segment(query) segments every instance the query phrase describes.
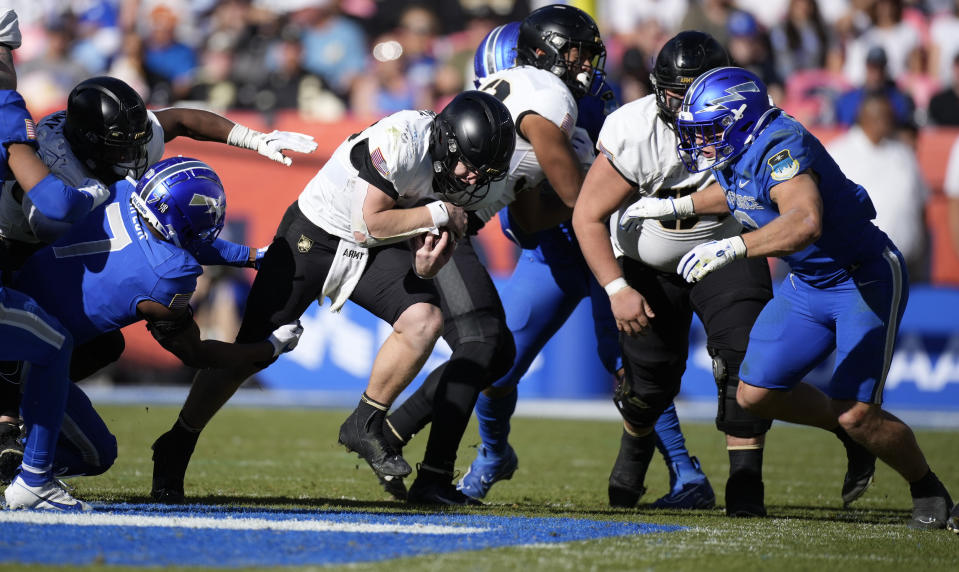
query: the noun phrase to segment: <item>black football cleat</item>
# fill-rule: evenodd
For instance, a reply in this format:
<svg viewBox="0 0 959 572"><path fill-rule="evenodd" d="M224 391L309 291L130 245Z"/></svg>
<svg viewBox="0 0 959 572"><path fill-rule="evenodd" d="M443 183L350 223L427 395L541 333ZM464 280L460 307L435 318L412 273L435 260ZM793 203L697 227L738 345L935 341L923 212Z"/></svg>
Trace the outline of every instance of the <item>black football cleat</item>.
<svg viewBox="0 0 959 572"><path fill-rule="evenodd" d="M931 530L946 529L950 523L950 509L953 505L950 496L943 485L939 483L940 492L933 496L913 498L913 509L911 518L907 525L910 528L920 530Z"/></svg>
<svg viewBox="0 0 959 572"><path fill-rule="evenodd" d="M350 452L355 452L368 463L380 479L387 477L406 477L412 472L412 468L405 460L387 441L382 433L382 423L385 413L376 409L363 420L360 410L356 408L340 427L338 441L342 445Z"/></svg>
<svg viewBox="0 0 959 572"><path fill-rule="evenodd" d="M417 477L412 484L407 494L407 502L416 505L449 506L483 506L482 502L466 495L456 488L452 481L455 477L455 473L440 471L419 465Z"/></svg>
<svg viewBox="0 0 959 572"><path fill-rule="evenodd" d="M152 445L154 466L151 496L156 502L167 504L179 504L185 502L184 483L185 473L196 444L195 440L184 439L180 438L171 430L160 436Z"/></svg>

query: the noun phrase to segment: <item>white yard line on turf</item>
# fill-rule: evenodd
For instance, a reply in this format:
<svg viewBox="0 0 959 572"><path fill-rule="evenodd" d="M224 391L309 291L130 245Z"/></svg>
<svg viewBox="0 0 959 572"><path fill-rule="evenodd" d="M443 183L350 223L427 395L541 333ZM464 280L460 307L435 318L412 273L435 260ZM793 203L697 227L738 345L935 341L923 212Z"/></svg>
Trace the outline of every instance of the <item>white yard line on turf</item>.
<svg viewBox="0 0 959 572"><path fill-rule="evenodd" d="M274 520L258 518L224 518L104 514L95 512L89 513L59 513L36 511L4 511L0 512L0 523L19 523L41 525L109 526L240 530L273 530L307 532L339 532L435 535L462 535L489 532L489 528L433 525L419 523L397 524L350 522L339 522L324 520Z"/></svg>

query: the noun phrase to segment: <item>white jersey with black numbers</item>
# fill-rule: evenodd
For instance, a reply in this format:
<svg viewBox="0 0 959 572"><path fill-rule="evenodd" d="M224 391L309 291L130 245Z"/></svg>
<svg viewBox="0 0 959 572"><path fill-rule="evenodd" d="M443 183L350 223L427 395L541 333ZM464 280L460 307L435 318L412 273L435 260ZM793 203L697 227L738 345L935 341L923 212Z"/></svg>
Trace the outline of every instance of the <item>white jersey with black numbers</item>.
<svg viewBox="0 0 959 572"><path fill-rule="evenodd" d="M499 98L510 112L514 123L518 126L525 115L536 114L545 118L561 129L569 139L576 124L578 112L576 102L566 85L555 74L530 66L520 66L495 73L484 79L479 89ZM536 187L546 177L531 145L517 130L516 143L508 174L504 179L492 183L490 192L475 211L486 222L504 206L509 205L520 191Z"/></svg>
<svg viewBox="0 0 959 572"><path fill-rule="evenodd" d="M714 182L711 172L689 173L677 153L678 137L659 116L655 95L649 95L621 107L608 116L599 135L597 146L614 168L627 180L638 188L640 195L662 198L684 196L705 188ZM675 272L679 260L693 247L704 242L738 235L743 229L732 216L700 216L678 221L645 220L638 231L626 232L620 228L618 222L622 211L617 211L610 219L612 242L617 255L625 255L664 272Z"/></svg>
<svg viewBox="0 0 959 572"><path fill-rule="evenodd" d="M44 117L37 125L37 136L40 157L54 175L69 185L74 186L82 186L87 179L94 178L94 174L76 157L64 135L64 128L66 117L66 111L59 111ZM146 111L152 128L152 136L147 146L147 165L151 165L162 159L165 147L164 132L158 120L153 112Z"/></svg>
<svg viewBox="0 0 959 572"><path fill-rule="evenodd" d="M311 222L331 234L349 241L362 242L353 232L366 229L362 217L362 205L370 184L391 196L396 202L396 208L410 208L425 200L436 198L432 189L433 169L429 151L434 113L425 111L400 111L384 118L357 134L352 135L335 150L332 156L302 191L298 199L299 208ZM376 242L382 244L395 241L385 240Z"/></svg>

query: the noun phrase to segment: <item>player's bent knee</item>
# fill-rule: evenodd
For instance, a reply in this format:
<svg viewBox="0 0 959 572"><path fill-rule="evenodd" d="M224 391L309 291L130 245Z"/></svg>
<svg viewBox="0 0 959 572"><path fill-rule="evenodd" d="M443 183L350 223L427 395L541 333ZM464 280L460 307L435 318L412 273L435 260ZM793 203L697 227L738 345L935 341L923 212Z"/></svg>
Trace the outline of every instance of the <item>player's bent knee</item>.
<svg viewBox="0 0 959 572"><path fill-rule="evenodd" d="M435 341L439 336L442 330L444 322L441 309L434 304L424 303L416 303L404 310L394 324L393 329L398 334L427 342Z"/></svg>
<svg viewBox="0 0 959 572"><path fill-rule="evenodd" d="M738 405L746 411L754 414L761 415L768 407L770 403L775 397L770 390L750 385L740 381L737 388L736 399Z"/></svg>
<svg viewBox="0 0 959 572"><path fill-rule="evenodd" d="M876 424L881 422L882 416L880 407L861 402L857 402L839 415L838 420L841 426L849 433L855 433L861 431L867 431Z"/></svg>

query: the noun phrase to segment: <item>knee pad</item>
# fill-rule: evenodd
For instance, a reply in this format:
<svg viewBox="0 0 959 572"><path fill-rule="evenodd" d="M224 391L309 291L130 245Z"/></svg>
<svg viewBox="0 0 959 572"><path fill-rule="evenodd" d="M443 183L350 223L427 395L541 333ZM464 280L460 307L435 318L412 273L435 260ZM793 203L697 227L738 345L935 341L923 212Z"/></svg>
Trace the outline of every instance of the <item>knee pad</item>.
<svg viewBox="0 0 959 572"><path fill-rule="evenodd" d="M644 383L632 381L628 366L625 374L618 379L616 389L613 396L613 401L624 420L634 427L639 428L653 427L660 416L673 400L678 392L678 387L674 388L648 382Z"/></svg>
<svg viewBox="0 0 959 572"><path fill-rule="evenodd" d="M728 435L741 438L750 438L762 436L771 428L771 420L761 418L745 410L738 404L736 395L739 382L739 370L743 357L743 353L726 350L716 350L708 348L712 361L713 374L717 385L718 397L717 415L715 420L716 428Z"/></svg>

